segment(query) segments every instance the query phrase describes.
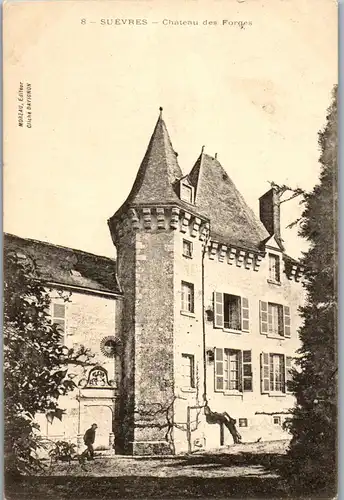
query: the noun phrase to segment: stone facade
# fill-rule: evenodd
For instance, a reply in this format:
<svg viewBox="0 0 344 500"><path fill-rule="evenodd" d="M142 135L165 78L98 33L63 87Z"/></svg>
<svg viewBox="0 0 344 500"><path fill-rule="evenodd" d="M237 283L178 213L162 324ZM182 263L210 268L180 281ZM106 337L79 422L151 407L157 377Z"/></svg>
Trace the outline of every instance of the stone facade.
<svg viewBox="0 0 344 500"><path fill-rule="evenodd" d="M61 326L64 333L64 344L68 347L77 349L82 345L89 349L93 356L92 361L92 366L82 367L71 367L70 371L78 386L74 391L60 398L60 407L66 411L61 421L55 418L50 424L44 415L38 415L37 419L41 427L42 435L52 440L65 440L73 442L79 446L83 446L82 436L94 421L98 423L96 449L113 449L114 441L114 429L119 426L116 421L118 417L118 399L121 376L121 359L120 354L107 353L106 344L111 340L120 340L122 302L120 298L95 294L75 292L63 288L51 292L51 312L53 321L59 321L53 310L57 304L59 320L62 316L64 320Z"/></svg>

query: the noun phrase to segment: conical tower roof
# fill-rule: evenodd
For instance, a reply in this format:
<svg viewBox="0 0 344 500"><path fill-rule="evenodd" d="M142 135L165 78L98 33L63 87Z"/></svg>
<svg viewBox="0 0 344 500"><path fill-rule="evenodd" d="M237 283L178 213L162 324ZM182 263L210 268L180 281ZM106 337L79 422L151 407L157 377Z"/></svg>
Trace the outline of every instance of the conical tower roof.
<svg viewBox="0 0 344 500"><path fill-rule="evenodd" d="M188 177L195 190L195 203L196 209L210 220L211 236L221 242L240 246L245 248L258 249L263 240L270 236L263 225L248 206L240 193L218 160L202 152L191 171Z"/></svg>
<svg viewBox="0 0 344 500"><path fill-rule="evenodd" d="M162 108L160 108L160 114L151 138L145 155L141 164L131 191L125 203L131 205L168 203L180 201L173 188L175 181L183 176L177 160L177 155L173 148L166 126L162 117Z"/></svg>

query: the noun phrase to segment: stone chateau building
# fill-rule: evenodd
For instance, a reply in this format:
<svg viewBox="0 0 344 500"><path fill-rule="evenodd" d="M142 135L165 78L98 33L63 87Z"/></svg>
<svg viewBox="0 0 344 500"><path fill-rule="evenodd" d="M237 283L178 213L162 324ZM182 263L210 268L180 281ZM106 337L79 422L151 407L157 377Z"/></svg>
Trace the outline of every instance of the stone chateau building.
<svg viewBox="0 0 344 500"><path fill-rule="evenodd" d="M42 279L52 290L52 320L60 326L66 346L86 345L95 355L94 366L80 371L75 378L78 388L67 397L61 398L61 407L67 409L62 421L48 422L44 415L37 416L43 434L52 439L64 439L77 442L92 422L98 423L96 447L129 454L176 453L216 447L233 443L233 437L217 414L227 413L234 419L243 442L289 438L282 425L295 401L288 384L293 357L298 347L299 307L303 300L300 264L286 254L280 232L280 209L278 193L272 188L259 199L260 221L247 205L217 158L202 152L188 175L183 175L160 111L159 117L133 186L126 201L107 222L116 251L116 260L72 249L10 235L5 235L5 251L15 251L25 258L35 258Z"/></svg>

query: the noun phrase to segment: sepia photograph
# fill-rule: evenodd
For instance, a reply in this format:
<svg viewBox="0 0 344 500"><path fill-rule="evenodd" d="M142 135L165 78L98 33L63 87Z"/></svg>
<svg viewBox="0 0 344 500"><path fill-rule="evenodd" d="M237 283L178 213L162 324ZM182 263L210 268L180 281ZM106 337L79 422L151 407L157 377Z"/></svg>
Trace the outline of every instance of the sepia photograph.
<svg viewBox="0 0 344 500"><path fill-rule="evenodd" d="M3 208L4 492L8 500L153 498L330 499L338 497L338 263L337 4L334 0L215 0L181 1L68 0L56 1L10 0L3 7Z"/></svg>

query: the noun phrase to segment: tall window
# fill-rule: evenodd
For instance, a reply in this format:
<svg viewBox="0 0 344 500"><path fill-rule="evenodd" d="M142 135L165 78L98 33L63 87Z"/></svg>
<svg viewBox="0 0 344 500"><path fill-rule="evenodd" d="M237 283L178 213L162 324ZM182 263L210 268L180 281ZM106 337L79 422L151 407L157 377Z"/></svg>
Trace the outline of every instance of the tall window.
<svg viewBox="0 0 344 500"><path fill-rule="evenodd" d="M270 354L270 391L275 392L280 392L284 391L285 376L284 359L283 355L274 354Z"/></svg>
<svg viewBox="0 0 344 500"><path fill-rule="evenodd" d="M249 331L250 326L249 317L249 302L247 298L215 291L213 295L214 313L214 328L223 328L238 331Z"/></svg>
<svg viewBox="0 0 344 500"><path fill-rule="evenodd" d="M283 306L278 304L268 303L268 329L269 333L280 335L283 335L284 330L283 317Z"/></svg>
<svg viewBox="0 0 344 500"><path fill-rule="evenodd" d="M181 307L182 311L191 312L189 313L194 313L194 285L183 281L181 285Z"/></svg>
<svg viewBox="0 0 344 500"><path fill-rule="evenodd" d="M274 353L261 353L261 392L273 394L280 393L290 392L290 383L291 375L292 357Z"/></svg>
<svg viewBox="0 0 344 500"><path fill-rule="evenodd" d="M180 188L180 196L181 200L185 201L191 204L193 203L193 189L192 187L187 185L188 184L181 183Z"/></svg>
<svg viewBox="0 0 344 500"><path fill-rule="evenodd" d="M283 336L290 339L291 333L291 324L290 309L288 306L284 306L280 304L269 303L264 301L260 301L260 333L266 335L272 334L272 336L276 335Z"/></svg>
<svg viewBox="0 0 344 500"><path fill-rule="evenodd" d="M183 386L187 388L195 388L195 375L194 356L189 354L182 354L181 376L183 381Z"/></svg>
<svg viewBox="0 0 344 500"><path fill-rule="evenodd" d="M224 328L236 330L241 330L241 298L237 296L232 295L224 294Z"/></svg>
<svg viewBox="0 0 344 500"><path fill-rule="evenodd" d="M239 390L240 378L239 374L240 364L240 360L241 352L236 350L225 350L224 373L224 390Z"/></svg>
<svg viewBox="0 0 344 500"><path fill-rule="evenodd" d="M231 349L215 348L215 391L252 391L252 366L251 351L243 351Z"/></svg>
<svg viewBox="0 0 344 500"><path fill-rule="evenodd" d="M280 259L278 255L273 254L269 254L269 279L272 281L280 283Z"/></svg>

